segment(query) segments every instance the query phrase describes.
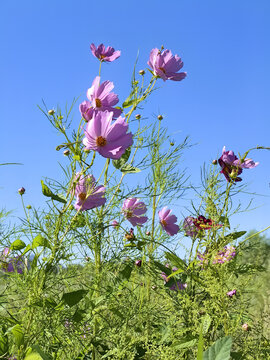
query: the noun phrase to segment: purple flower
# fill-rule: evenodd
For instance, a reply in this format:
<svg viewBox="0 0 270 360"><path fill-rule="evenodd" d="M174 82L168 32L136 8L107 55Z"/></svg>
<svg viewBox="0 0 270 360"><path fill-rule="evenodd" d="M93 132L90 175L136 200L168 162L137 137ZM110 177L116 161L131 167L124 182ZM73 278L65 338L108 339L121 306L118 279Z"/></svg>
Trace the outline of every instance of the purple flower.
<svg viewBox="0 0 270 360"><path fill-rule="evenodd" d="M225 177L228 182L233 181L238 182L243 180L238 175L242 174L242 169L248 169L256 167L259 163L257 161L256 163L251 159L245 159L245 160L241 162L241 160L237 158L233 151L226 151L225 145L223 148L222 155L218 160L218 162L221 167L221 172Z"/></svg>
<svg viewBox="0 0 270 360"><path fill-rule="evenodd" d="M91 150L95 150L99 152L99 154L106 158L118 159L124 154L125 150L133 144L132 134L127 132L128 128L128 124L125 122L125 118L120 117L112 124L113 113L106 111L104 112L99 112L93 117L92 121L88 122L86 126L85 134L85 138L83 139L83 143L86 149Z"/></svg>
<svg viewBox="0 0 270 360"><path fill-rule="evenodd" d="M218 252L218 253L215 257L213 263L214 264L218 263L222 263L222 264L231 260L235 257L236 253L236 249L232 246L225 246L223 251Z"/></svg>
<svg viewBox="0 0 270 360"><path fill-rule="evenodd" d="M119 222L115 220L113 220L111 224L114 228L118 228L119 226Z"/></svg>
<svg viewBox="0 0 270 360"><path fill-rule="evenodd" d="M197 235L199 231L194 224L194 218L190 216L189 216L184 219L183 227L185 231L185 235L188 236L192 237L190 238L195 238Z"/></svg>
<svg viewBox="0 0 270 360"><path fill-rule="evenodd" d="M160 223L162 227L166 232L168 235L172 236L178 233L179 229L179 226L176 224L174 223L177 221L177 217L175 215L171 215L172 210L171 210L166 207L165 207L160 211L158 212Z"/></svg>
<svg viewBox="0 0 270 360"><path fill-rule="evenodd" d="M92 43L90 46L90 48L92 52L93 55L101 61L111 62L115 60L120 57L121 53L122 52L118 50L116 52L115 49L109 46L106 49L105 46L102 44L100 44L96 49L96 46Z"/></svg>
<svg viewBox="0 0 270 360"><path fill-rule="evenodd" d="M122 209L124 215L129 222L134 226L140 226L145 223L148 219L148 217L142 215L147 211L146 206L144 203L139 201L139 199L135 198L129 198L124 201Z"/></svg>
<svg viewBox="0 0 270 360"><path fill-rule="evenodd" d="M186 283L182 283L179 281L178 281L170 287L170 290L176 291L183 290L187 288L187 284Z"/></svg>
<svg viewBox="0 0 270 360"><path fill-rule="evenodd" d="M106 81L100 84L100 78L101 77L97 76L92 83L92 87L88 89L87 94L87 98L90 100L82 102L79 107L82 117L87 121L91 120L96 113L102 111L108 111L113 112L113 118L119 117L122 111L123 110L112 107L117 104L119 100L117 94L110 92L114 87L113 83L109 81Z"/></svg>
<svg viewBox="0 0 270 360"><path fill-rule="evenodd" d="M76 210L80 210L82 211L87 210L98 207L104 205L106 201L105 194L105 188L104 185L96 186L96 182L94 176L92 175L83 176L81 173L76 173L76 185L75 190L76 202L74 206Z"/></svg>
<svg viewBox="0 0 270 360"><path fill-rule="evenodd" d="M228 292L227 291L227 296L232 297L236 294L236 290L234 290L236 289L232 290Z"/></svg>
<svg viewBox="0 0 270 360"><path fill-rule="evenodd" d="M7 261L6 266L4 266L2 270L5 272L16 272L20 274L24 273L23 272L23 267L24 265L22 261L21 260L21 256L17 256L13 258L11 258Z"/></svg>
<svg viewBox="0 0 270 360"><path fill-rule="evenodd" d="M152 68L154 75L159 77L163 79L164 81L168 80L180 81L186 77L186 72L176 73L183 67L183 63L178 55L173 56L170 50L165 50L161 52L159 49L155 48L156 49L152 49L148 63L148 65Z"/></svg>

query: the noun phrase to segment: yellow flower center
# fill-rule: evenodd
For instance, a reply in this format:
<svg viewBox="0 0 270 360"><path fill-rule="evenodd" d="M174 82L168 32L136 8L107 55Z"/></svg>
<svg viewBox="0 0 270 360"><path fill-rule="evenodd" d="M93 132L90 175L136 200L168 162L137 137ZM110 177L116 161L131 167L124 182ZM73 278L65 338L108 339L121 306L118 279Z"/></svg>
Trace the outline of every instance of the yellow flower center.
<svg viewBox="0 0 270 360"><path fill-rule="evenodd" d="M126 213L126 217L128 218L132 217L133 214L132 211L128 210Z"/></svg>
<svg viewBox="0 0 270 360"><path fill-rule="evenodd" d="M86 193L82 192L78 194L79 199L82 201L84 201L86 198Z"/></svg>
<svg viewBox="0 0 270 360"><path fill-rule="evenodd" d="M103 147L104 146L107 144L107 141L104 137L100 136L96 139L96 142L97 146Z"/></svg>
<svg viewBox="0 0 270 360"><path fill-rule="evenodd" d="M101 108L102 104L100 99L96 98L98 99L95 99L96 106L97 108Z"/></svg>

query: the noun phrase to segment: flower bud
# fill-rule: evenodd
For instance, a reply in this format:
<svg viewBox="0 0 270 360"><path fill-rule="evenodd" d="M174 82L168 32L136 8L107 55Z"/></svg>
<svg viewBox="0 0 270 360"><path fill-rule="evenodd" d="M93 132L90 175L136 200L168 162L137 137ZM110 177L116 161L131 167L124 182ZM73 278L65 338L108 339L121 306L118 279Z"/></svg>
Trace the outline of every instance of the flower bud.
<svg viewBox="0 0 270 360"><path fill-rule="evenodd" d="M111 223L114 228L117 228L119 225L118 221L114 220L113 219L112 223Z"/></svg>
<svg viewBox="0 0 270 360"><path fill-rule="evenodd" d="M90 154L90 150L86 148L84 148L83 151L88 154L89 152Z"/></svg>
<svg viewBox="0 0 270 360"><path fill-rule="evenodd" d="M135 265L138 267L141 267L142 263L142 261L140 259L135 261Z"/></svg>
<svg viewBox="0 0 270 360"><path fill-rule="evenodd" d="M159 115L157 116L158 120L162 120L163 118L163 116L161 115Z"/></svg>
<svg viewBox="0 0 270 360"><path fill-rule="evenodd" d="M56 112L52 109L48 111L49 116L50 115L54 115L55 113Z"/></svg>
<svg viewBox="0 0 270 360"><path fill-rule="evenodd" d="M151 234L150 231L147 231L146 234L148 236L152 235Z"/></svg>
<svg viewBox="0 0 270 360"><path fill-rule="evenodd" d="M63 151L63 155L66 156L68 156L70 154L70 150L68 149L67 149Z"/></svg>
<svg viewBox="0 0 270 360"><path fill-rule="evenodd" d="M157 288L156 284L155 286L154 284L152 287L153 290L156 290Z"/></svg>
<svg viewBox="0 0 270 360"><path fill-rule="evenodd" d="M249 331L250 329L249 325L246 323L245 322L242 326L242 329L245 331Z"/></svg>
<svg viewBox="0 0 270 360"><path fill-rule="evenodd" d="M213 166L214 165L218 165L216 164L218 163L216 159L212 161Z"/></svg>
<svg viewBox="0 0 270 360"><path fill-rule="evenodd" d="M31 205L27 205L26 207L28 210L32 209L32 206Z"/></svg>
<svg viewBox="0 0 270 360"><path fill-rule="evenodd" d="M143 76L145 73L145 71L144 70L140 70L139 73L139 74Z"/></svg>
<svg viewBox="0 0 270 360"><path fill-rule="evenodd" d="M22 187L18 189L18 193L21 195L23 195L25 193L25 189L26 188Z"/></svg>
<svg viewBox="0 0 270 360"><path fill-rule="evenodd" d="M170 142L170 146L174 146L174 142Z"/></svg>
<svg viewBox="0 0 270 360"><path fill-rule="evenodd" d="M141 117L141 115L140 114L136 114L135 117L136 119L140 119Z"/></svg>
<svg viewBox="0 0 270 360"><path fill-rule="evenodd" d="M87 256L85 257L85 261L89 262L90 258L91 257Z"/></svg>

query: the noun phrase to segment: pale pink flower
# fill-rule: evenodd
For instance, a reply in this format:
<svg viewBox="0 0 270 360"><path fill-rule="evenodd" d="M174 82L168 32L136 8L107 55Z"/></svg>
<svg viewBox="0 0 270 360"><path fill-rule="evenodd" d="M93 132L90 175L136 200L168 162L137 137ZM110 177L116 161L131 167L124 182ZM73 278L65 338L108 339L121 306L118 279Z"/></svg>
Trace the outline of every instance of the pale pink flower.
<svg viewBox="0 0 270 360"><path fill-rule="evenodd" d="M100 44L96 49L96 46L92 43L90 46L91 51L93 55L101 61L110 62L114 61L115 60L120 57L121 53L121 51L115 49L109 46L106 49L105 46L102 44Z"/></svg>
<svg viewBox="0 0 270 360"><path fill-rule="evenodd" d="M177 218L175 215L171 215L172 211L166 207L165 207L160 211L158 212L160 223L162 227L166 232L168 235L172 236L178 233L179 229L179 225L175 224L177 222Z"/></svg>
<svg viewBox="0 0 270 360"><path fill-rule="evenodd" d="M140 226L145 223L148 219L146 216L141 216L147 211L146 206L143 202L139 201L139 199L135 198L129 198L124 201L122 209L124 215L129 222L134 226Z"/></svg>

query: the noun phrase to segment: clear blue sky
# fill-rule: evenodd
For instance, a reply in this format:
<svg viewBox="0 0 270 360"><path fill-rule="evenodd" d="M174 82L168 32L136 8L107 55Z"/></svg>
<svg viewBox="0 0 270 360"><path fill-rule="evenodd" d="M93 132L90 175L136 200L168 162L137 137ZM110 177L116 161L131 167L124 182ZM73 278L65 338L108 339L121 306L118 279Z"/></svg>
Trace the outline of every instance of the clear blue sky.
<svg viewBox="0 0 270 360"><path fill-rule="evenodd" d="M212 160L220 153L224 145L229 149L242 153L249 148L258 145L270 146L270 109L269 105L270 63L270 0L229 0L225 1L209 0L132 1L40 0L10 1L0 2L0 23L1 45L0 70L1 77L0 96L1 121L0 162L22 162L22 166L0 167L0 207L15 210L13 216L21 215L20 202L17 189L22 186L26 187L25 202L40 207L44 202L40 189L40 179L46 176L56 178L61 175L57 162L62 159L62 152L57 153L54 148L62 141L37 107L43 98L50 108L70 103L74 97L81 96L81 102L98 71L98 62L92 56L89 49L90 43L110 45L122 51L121 57L113 63L104 65L101 79L115 82L115 92L119 94L120 102L124 100L129 89L131 71L139 48L140 54L138 69L145 68L151 49L163 45L182 57L188 77L180 83L160 81L161 89L153 95L145 115L163 113L170 133L177 132L174 139L181 141L185 135L190 135L191 142L198 144L185 153L185 165L195 185L199 183L201 165ZM260 208L252 212L241 214L233 221L235 225L241 223L242 227L262 229L270 224L270 170L270 151L255 151L250 156L261 164L255 169L244 171L243 178L249 185L249 190L266 196L256 197L254 204ZM79 120L80 114L75 112L73 116ZM183 210L179 202L179 213Z"/></svg>

